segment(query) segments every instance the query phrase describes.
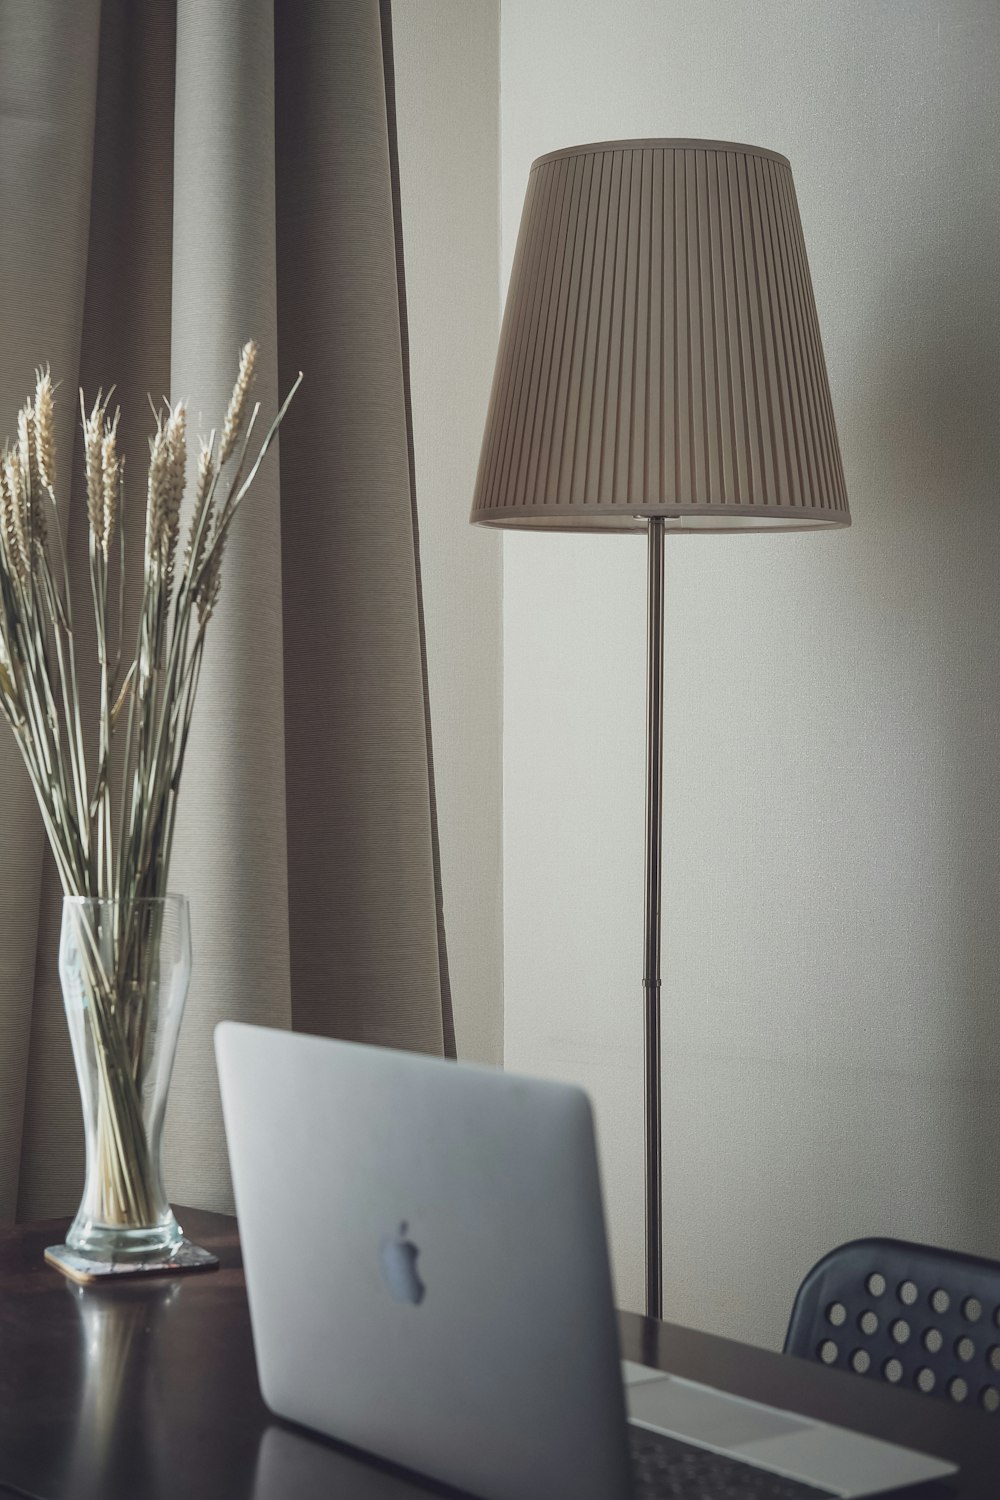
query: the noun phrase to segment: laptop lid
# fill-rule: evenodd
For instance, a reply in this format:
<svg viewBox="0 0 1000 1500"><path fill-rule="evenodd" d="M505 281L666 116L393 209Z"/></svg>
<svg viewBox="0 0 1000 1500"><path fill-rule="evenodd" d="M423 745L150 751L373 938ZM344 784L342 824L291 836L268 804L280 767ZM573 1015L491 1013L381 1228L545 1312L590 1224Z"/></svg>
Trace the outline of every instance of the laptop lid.
<svg viewBox="0 0 1000 1500"><path fill-rule="evenodd" d="M632 1493L623 1390L590 1105L582 1091L469 1065L225 1022L216 1031L216 1052L260 1385L266 1405L275 1413L489 1500L550 1500L555 1493L580 1500L623 1500Z"/></svg>

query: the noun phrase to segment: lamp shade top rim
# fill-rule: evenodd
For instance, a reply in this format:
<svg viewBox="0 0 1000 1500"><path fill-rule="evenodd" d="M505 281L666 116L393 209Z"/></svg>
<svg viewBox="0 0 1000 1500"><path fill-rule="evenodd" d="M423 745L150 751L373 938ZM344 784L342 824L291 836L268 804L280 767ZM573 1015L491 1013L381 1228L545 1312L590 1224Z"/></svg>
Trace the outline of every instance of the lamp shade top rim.
<svg viewBox="0 0 1000 1500"><path fill-rule="evenodd" d="M694 150L728 152L767 158L789 167L790 163L787 157L773 150L749 144L715 140L684 138L637 138L631 139L591 142L552 151L535 158L531 165L531 170L555 160L619 150Z"/></svg>

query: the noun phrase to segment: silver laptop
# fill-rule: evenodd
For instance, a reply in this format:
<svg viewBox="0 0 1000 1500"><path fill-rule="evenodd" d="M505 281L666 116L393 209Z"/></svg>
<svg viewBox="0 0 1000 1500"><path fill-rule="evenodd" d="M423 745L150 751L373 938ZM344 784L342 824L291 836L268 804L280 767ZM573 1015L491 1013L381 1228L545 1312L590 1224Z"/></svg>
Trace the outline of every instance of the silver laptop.
<svg viewBox="0 0 1000 1500"><path fill-rule="evenodd" d="M226 1022L216 1030L216 1050L260 1386L272 1412L487 1500L625 1500L657 1490L648 1478L637 1488L629 1437L670 1457L682 1444L687 1464L741 1464L788 1480L787 1495L873 1496L956 1473L953 1464L636 1365L620 1365L590 1104L580 1089L485 1068Z"/></svg>

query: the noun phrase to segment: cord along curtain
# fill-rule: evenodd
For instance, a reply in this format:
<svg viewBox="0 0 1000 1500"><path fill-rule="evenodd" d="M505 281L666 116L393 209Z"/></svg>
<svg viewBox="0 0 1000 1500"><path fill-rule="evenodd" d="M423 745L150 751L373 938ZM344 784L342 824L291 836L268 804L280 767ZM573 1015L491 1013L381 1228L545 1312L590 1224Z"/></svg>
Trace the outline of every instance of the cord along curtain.
<svg viewBox="0 0 1000 1500"><path fill-rule="evenodd" d="M126 459L127 621L136 608L150 414L146 397L187 398L190 430L221 425L241 343L254 336L261 348L256 390L266 424L300 368L306 377L234 531L208 644L183 786L170 886L191 898L194 971L172 1088L165 1149L168 1192L178 1202L225 1209L230 1192L212 1046L213 1026L224 1017L452 1055L454 1050L438 873L408 403L405 314L395 161L389 4L372 0L78 0L5 0L0 13L0 435L13 435L17 410L46 361L58 386L58 481L75 590L87 589L86 517L76 395L114 386ZM8 727L0 724L0 1222L73 1212L82 1187L82 1127L56 970L61 897L32 794Z"/></svg>

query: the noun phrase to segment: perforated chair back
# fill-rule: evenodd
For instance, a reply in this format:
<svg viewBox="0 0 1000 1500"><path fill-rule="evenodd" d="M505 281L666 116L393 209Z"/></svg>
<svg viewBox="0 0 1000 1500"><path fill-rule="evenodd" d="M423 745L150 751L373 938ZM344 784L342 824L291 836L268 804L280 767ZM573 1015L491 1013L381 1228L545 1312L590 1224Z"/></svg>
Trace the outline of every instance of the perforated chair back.
<svg viewBox="0 0 1000 1500"><path fill-rule="evenodd" d="M993 1413L1000 1411L1000 1263L900 1240L873 1238L847 1242L821 1259L803 1281L794 1303L783 1352L917 1390L927 1395L976 1406Z"/></svg>

